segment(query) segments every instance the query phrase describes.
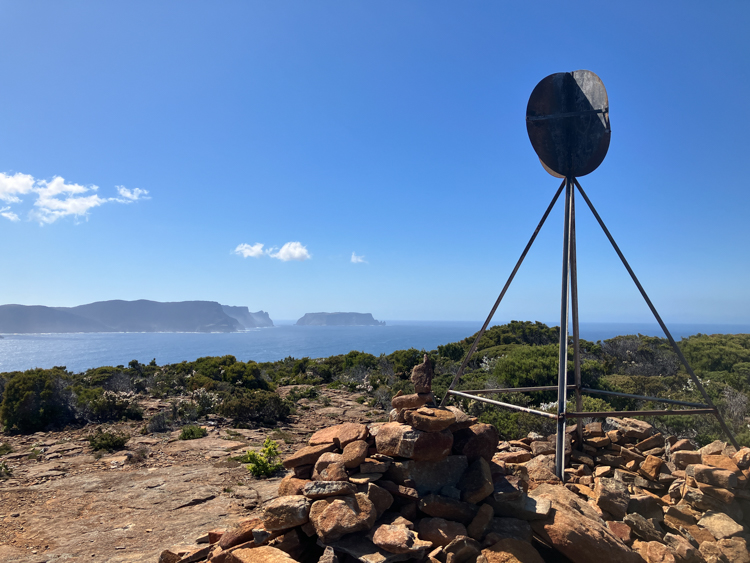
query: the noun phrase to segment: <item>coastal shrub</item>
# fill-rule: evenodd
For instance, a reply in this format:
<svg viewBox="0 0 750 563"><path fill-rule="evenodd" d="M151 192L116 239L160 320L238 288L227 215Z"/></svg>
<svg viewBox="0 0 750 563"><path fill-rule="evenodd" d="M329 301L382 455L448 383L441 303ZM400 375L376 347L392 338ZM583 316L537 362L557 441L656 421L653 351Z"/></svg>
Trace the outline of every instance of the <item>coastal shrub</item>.
<svg viewBox="0 0 750 563"><path fill-rule="evenodd" d="M63 367L55 367L51 369L36 369L23 372L15 372L6 384L0 409L0 421L8 430L27 433L65 425L74 419L74 412L72 408L72 394L66 381L67 373Z"/></svg>
<svg viewBox="0 0 750 563"><path fill-rule="evenodd" d="M277 442L269 437L265 439L263 446L259 452L250 451L236 460L247 464L248 469L254 477L258 478L269 477L284 467L280 462Z"/></svg>
<svg viewBox="0 0 750 563"><path fill-rule="evenodd" d="M179 440L189 440L198 439L207 436L208 433L206 429L196 425L188 425L183 427L179 436Z"/></svg>
<svg viewBox="0 0 750 563"><path fill-rule="evenodd" d="M303 386L292 388L287 397L288 400L294 403L301 399L313 399L317 398L319 394L316 388L312 386L307 387Z"/></svg>
<svg viewBox="0 0 750 563"><path fill-rule="evenodd" d="M171 418L167 412L160 412L151 417L147 423L146 428L149 433L160 433L165 432L171 429Z"/></svg>
<svg viewBox="0 0 750 563"><path fill-rule="evenodd" d="M252 422L266 424L272 424L287 417L291 412L291 402L283 400L279 395L273 392L262 390L248 391L241 394L226 398L219 408L219 413L234 420L241 424Z"/></svg>
<svg viewBox="0 0 750 563"><path fill-rule="evenodd" d="M3 456L13 452L13 449L10 444L4 443L0 443L0 456Z"/></svg>
<svg viewBox="0 0 750 563"><path fill-rule="evenodd" d="M143 412L132 394L114 392L98 388L88 389L77 387L75 391L77 396L77 404L81 417L90 422L104 422L122 420L142 420Z"/></svg>
<svg viewBox="0 0 750 563"><path fill-rule="evenodd" d="M86 437L94 451L110 451L122 449L131 437L126 434L118 432L105 432L98 428L95 433Z"/></svg>

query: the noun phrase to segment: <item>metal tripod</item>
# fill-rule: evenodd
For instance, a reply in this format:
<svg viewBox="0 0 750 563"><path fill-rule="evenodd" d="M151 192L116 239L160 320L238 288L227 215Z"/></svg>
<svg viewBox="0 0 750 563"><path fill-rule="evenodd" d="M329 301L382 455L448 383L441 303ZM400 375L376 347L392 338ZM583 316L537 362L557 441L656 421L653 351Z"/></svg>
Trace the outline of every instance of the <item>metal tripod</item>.
<svg viewBox="0 0 750 563"><path fill-rule="evenodd" d="M482 327L478 333L441 402L441 407L451 395L480 401L557 420L556 449L556 476L564 480L566 421L570 418L645 415L682 414L686 415L713 414L719 422L725 434L735 448L740 449L737 441L686 359L601 218L575 176L563 180L522 253ZM575 216L575 192L577 188L619 257L664 333L674 351L703 397L705 404L621 393L583 387L581 381L578 311ZM565 190L565 203L559 349L558 385L520 388L455 391L456 386L510 285L563 189ZM597 394L653 401L690 408L675 410L652 410L583 412L582 397L584 393ZM557 415L487 398L481 394L546 391L551 391L558 390ZM569 312L572 320L574 366L574 384L568 383L568 324ZM567 394L570 389L575 392L575 412L566 412ZM579 423L578 428L579 444L582 440L582 429Z"/></svg>

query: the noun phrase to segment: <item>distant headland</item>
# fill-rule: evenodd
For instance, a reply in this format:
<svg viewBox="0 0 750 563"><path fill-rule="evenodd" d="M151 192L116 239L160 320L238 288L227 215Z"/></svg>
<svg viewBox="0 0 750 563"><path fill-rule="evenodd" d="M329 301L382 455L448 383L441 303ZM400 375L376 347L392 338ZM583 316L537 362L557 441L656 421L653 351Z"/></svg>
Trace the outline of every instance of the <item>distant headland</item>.
<svg viewBox="0 0 750 563"><path fill-rule="evenodd" d="M386 321L378 321L374 319L371 313L337 312L331 313L320 312L322 313L307 313L295 323L296 325L317 326L384 326Z"/></svg>
<svg viewBox="0 0 750 563"><path fill-rule="evenodd" d="M111 300L70 307L59 307L8 305L0 305L0 333L60 333L83 332L235 332L253 328L274 326L268 314L262 310L252 314L247 307L226 306L212 301L160 302L145 300L128 301Z"/></svg>

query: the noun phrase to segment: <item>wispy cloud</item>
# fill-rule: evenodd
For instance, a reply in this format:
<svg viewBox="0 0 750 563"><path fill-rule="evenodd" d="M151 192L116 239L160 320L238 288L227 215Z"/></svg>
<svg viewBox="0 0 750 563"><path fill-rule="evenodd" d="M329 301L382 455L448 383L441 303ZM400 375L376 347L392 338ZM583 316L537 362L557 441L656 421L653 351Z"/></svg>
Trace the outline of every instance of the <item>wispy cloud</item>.
<svg viewBox="0 0 750 563"><path fill-rule="evenodd" d="M253 245L250 245L246 243L242 243L237 246L233 252L245 258L251 257L256 258L260 257L264 255L263 246L265 246L261 243L257 243Z"/></svg>
<svg viewBox="0 0 750 563"><path fill-rule="evenodd" d="M355 252L352 252L351 258L351 262L354 263L367 263L367 262L364 255L358 255L357 256Z"/></svg>
<svg viewBox="0 0 750 563"><path fill-rule="evenodd" d="M12 221L18 221L20 220L17 214L13 212L10 211L10 207L2 207L4 208L0 208L0 216L2 216Z"/></svg>
<svg viewBox="0 0 750 563"><path fill-rule="evenodd" d="M312 258L306 247L299 242L287 242L279 249L275 247L263 250L264 244L260 243L256 243L252 245L245 243L240 244L235 248L233 252L245 258L251 257L256 258L266 256L283 261L304 261Z"/></svg>
<svg viewBox="0 0 750 563"><path fill-rule="evenodd" d="M90 210L108 202L131 203L140 199L147 199L148 192L139 188L130 190L122 186L117 186L119 197L106 198L98 195L98 185L85 186L74 183L67 183L61 176L56 176L51 180L38 180L30 175L19 173L11 175L0 173L0 200L12 204L20 204L24 202L19 196L30 194L36 198L28 215L29 219L37 221L41 224L51 224L63 217L72 216L78 219L87 217ZM0 209L0 215L12 221L20 221L17 213L8 206Z"/></svg>
<svg viewBox="0 0 750 563"><path fill-rule="evenodd" d="M115 200L121 203L131 203L143 199L151 199L148 195L149 192L146 190L138 188L131 190L123 186L116 186L117 191L122 199L117 199Z"/></svg>

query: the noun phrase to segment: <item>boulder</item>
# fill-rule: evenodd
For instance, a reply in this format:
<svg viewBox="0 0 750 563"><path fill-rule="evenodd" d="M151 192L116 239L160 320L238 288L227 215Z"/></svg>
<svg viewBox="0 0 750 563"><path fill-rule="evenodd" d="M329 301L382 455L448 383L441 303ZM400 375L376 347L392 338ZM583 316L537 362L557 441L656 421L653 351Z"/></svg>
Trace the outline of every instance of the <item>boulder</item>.
<svg viewBox="0 0 750 563"><path fill-rule="evenodd" d="M537 550L528 542L512 538L507 538L501 540L490 547L482 550L482 553L488 563L545 563Z"/></svg>
<svg viewBox="0 0 750 563"><path fill-rule="evenodd" d="M734 520L727 515L721 512L707 511L698 522L698 526L705 528L718 540L734 536L742 533L744 528Z"/></svg>
<svg viewBox="0 0 750 563"><path fill-rule="evenodd" d="M259 518L253 518L248 520L242 521L232 528L226 531L221 537L218 542L219 547L225 550L237 545L253 540L253 529L263 525Z"/></svg>
<svg viewBox="0 0 750 563"><path fill-rule="evenodd" d="M468 503L477 504L494 492L494 486L488 462L484 458L480 457L471 464L459 482L457 487L461 492L461 500Z"/></svg>
<svg viewBox="0 0 750 563"><path fill-rule="evenodd" d="M692 545L689 541L682 536L677 534L668 533L663 537L664 544L668 546L675 555L678 563L705 563L698 549Z"/></svg>
<svg viewBox="0 0 750 563"><path fill-rule="evenodd" d="M427 432L439 432L447 429L455 423L455 416L450 410L435 408L422 407L415 410L405 411L404 418L406 423L410 424L413 428Z"/></svg>
<svg viewBox="0 0 750 563"><path fill-rule="evenodd" d="M555 473L555 462L553 458L545 455L540 455L523 464L530 480L538 482L559 481L559 479Z"/></svg>
<svg viewBox="0 0 750 563"><path fill-rule="evenodd" d="M615 520L623 520L626 514L630 498L626 485L614 479L602 477L596 480L594 490L597 506L612 515Z"/></svg>
<svg viewBox="0 0 750 563"><path fill-rule="evenodd" d="M386 490L370 482L367 486L367 491L366 493L367 497L372 503L375 508L377 518L378 518L393 505L394 499L392 495Z"/></svg>
<svg viewBox="0 0 750 563"><path fill-rule="evenodd" d="M438 518L443 518L456 521L466 525L470 523L476 515L479 509L476 505L445 497L437 495L431 494L419 501L419 509L427 515Z"/></svg>
<svg viewBox="0 0 750 563"><path fill-rule="evenodd" d="M325 453L333 450L336 446L332 443L325 443L323 444L307 446L299 450L283 460L282 464L287 469L291 469L299 466L308 465L314 465L320 456Z"/></svg>
<svg viewBox="0 0 750 563"><path fill-rule="evenodd" d="M467 528L462 524L441 518L424 518L419 521L418 528L419 537L423 540L430 542L436 546L447 546L455 537L467 535Z"/></svg>
<svg viewBox="0 0 750 563"><path fill-rule="evenodd" d="M497 448L499 441L499 434L497 430L494 426L489 424L477 423L470 427L457 431L453 436L453 453L457 455L462 455L466 456L469 462L472 462L482 456L488 462L492 460Z"/></svg>
<svg viewBox="0 0 750 563"><path fill-rule="evenodd" d="M281 550L274 547L266 546L262 546L250 549L239 549L233 552L225 559L226 563L297 563L288 554Z"/></svg>
<svg viewBox="0 0 750 563"><path fill-rule="evenodd" d="M559 511L561 510L570 512L577 516L582 516L598 522L602 522L599 512L587 502L571 491L562 485L546 484L542 484L529 493L529 497L539 501L545 499L550 502L552 508Z"/></svg>
<svg viewBox="0 0 750 563"><path fill-rule="evenodd" d="M516 500L503 502L497 502L491 496L485 502L493 507L496 516L505 517L516 518L527 521L543 519L547 517L551 509L551 501L545 498L533 498L524 494Z"/></svg>
<svg viewBox="0 0 750 563"><path fill-rule="evenodd" d="M336 540L347 534L359 531L368 531L374 523L376 518L376 510L372 502L361 492L353 496L331 497L315 501L310 509L309 516L317 534L324 543Z"/></svg>
<svg viewBox="0 0 750 563"><path fill-rule="evenodd" d="M702 464L702 459L701 454L698 452L687 450L681 450L672 452L672 461L678 468L683 469L692 464Z"/></svg>
<svg viewBox="0 0 750 563"><path fill-rule="evenodd" d="M484 538L486 531L494 516L494 510L492 506L488 504L482 504L479 508L477 514L468 526L467 531L468 536L476 540L481 542Z"/></svg>
<svg viewBox="0 0 750 563"><path fill-rule="evenodd" d="M452 563L474 563L481 554L481 546L477 541L465 536L459 536L442 549L446 556L446 561Z"/></svg>
<svg viewBox="0 0 750 563"><path fill-rule="evenodd" d="M449 455L453 444L453 434L446 430L439 432L424 432L415 429L410 426L396 422L385 424L380 428L376 437L377 452L389 456L395 456L418 460L435 461L440 460Z"/></svg>
<svg viewBox="0 0 750 563"><path fill-rule="evenodd" d="M295 478L292 474L283 478L279 484L278 491L278 496L301 495L303 488L309 481L308 480Z"/></svg>
<svg viewBox="0 0 750 563"><path fill-rule="evenodd" d="M429 393L420 394L416 393L414 394L394 396L391 402L393 408L397 410L410 409L415 409L423 406L428 403L431 397Z"/></svg>
<svg viewBox="0 0 750 563"><path fill-rule="evenodd" d="M357 440L347 444L343 449L342 454L342 460L346 469L352 469L357 467L367 459L369 447L366 441L362 440Z"/></svg>
<svg viewBox="0 0 750 563"><path fill-rule="evenodd" d="M687 467L685 471L686 476L694 478L698 482L707 484L715 487L726 488L734 488L738 486L738 482L737 475L731 471L701 464L695 464Z"/></svg>
<svg viewBox="0 0 750 563"><path fill-rule="evenodd" d="M635 513L631 514L627 514L622 521L629 526L633 534L634 535L646 542L654 541L658 542L662 541L664 535L663 531L659 528L659 524L652 520L648 520L639 514Z"/></svg>
<svg viewBox="0 0 750 563"><path fill-rule="evenodd" d="M657 541L644 542L640 541L635 541L633 547L640 555L646 563L677 563L677 559L669 547Z"/></svg>
<svg viewBox="0 0 750 563"><path fill-rule="evenodd" d="M301 495L292 495L277 498L265 503L262 510L261 519L266 530L273 531L287 529L307 523L311 507L309 499Z"/></svg>
<svg viewBox="0 0 750 563"><path fill-rule="evenodd" d="M351 442L358 440L366 440L368 433L367 428L364 424L354 423L344 423L317 431L313 435L308 442L310 446L331 444L341 449Z"/></svg>
<svg viewBox="0 0 750 563"><path fill-rule="evenodd" d="M642 559L637 553L633 551L608 529L602 522L587 518L581 518L579 514L565 510L553 510L550 517L544 520L535 521L531 523L533 530L542 537L545 541L563 554L573 563L602 563L602 561L615 561L619 563L643 563Z"/></svg>
<svg viewBox="0 0 750 563"><path fill-rule="evenodd" d="M423 393L428 394L432 392L432 380L434 375L431 362L429 360L427 354L425 354L423 363L417 365L412 369L411 380L417 393Z"/></svg>
<svg viewBox="0 0 750 563"><path fill-rule="evenodd" d="M428 549L432 548L432 542L423 540L418 538L416 533L405 526L401 525L390 525L384 524L375 528L372 538L373 543L378 547L388 552L400 554L405 553L418 558Z"/></svg>
<svg viewBox="0 0 750 563"><path fill-rule="evenodd" d="M750 551L746 540L738 537L723 539L717 542L717 545L726 559L732 563L750 563Z"/></svg>
<svg viewBox="0 0 750 563"><path fill-rule="evenodd" d="M311 481L306 483L303 489L302 494L308 498L316 500L321 498L333 496L352 495L357 492L357 487L352 483L345 481Z"/></svg>
<svg viewBox="0 0 750 563"><path fill-rule="evenodd" d="M530 542L533 535L531 527L528 521L515 518L501 517L494 517L490 522L486 530L485 541L492 539L492 544L502 539L509 538L514 538Z"/></svg>
<svg viewBox="0 0 750 563"><path fill-rule="evenodd" d="M648 455L643 463L641 463L638 470L641 475L647 479L654 481L658 480L663 460L652 455Z"/></svg>

